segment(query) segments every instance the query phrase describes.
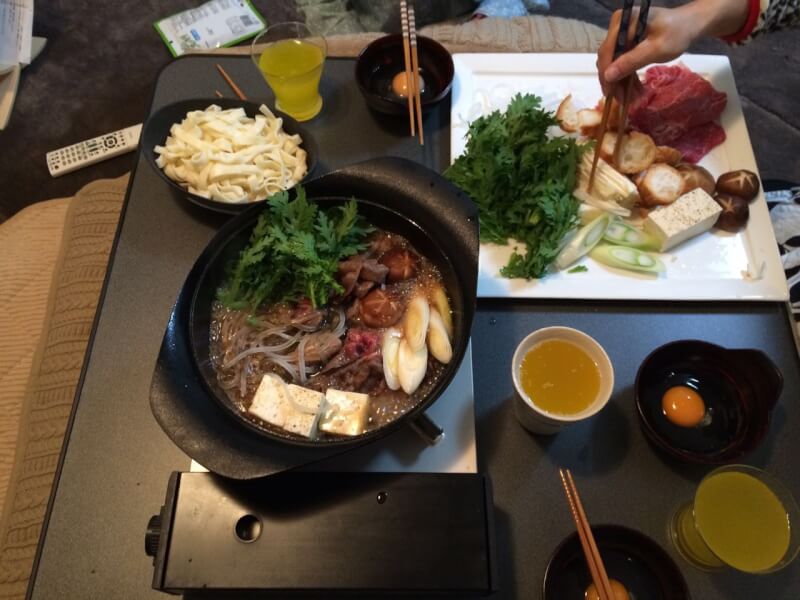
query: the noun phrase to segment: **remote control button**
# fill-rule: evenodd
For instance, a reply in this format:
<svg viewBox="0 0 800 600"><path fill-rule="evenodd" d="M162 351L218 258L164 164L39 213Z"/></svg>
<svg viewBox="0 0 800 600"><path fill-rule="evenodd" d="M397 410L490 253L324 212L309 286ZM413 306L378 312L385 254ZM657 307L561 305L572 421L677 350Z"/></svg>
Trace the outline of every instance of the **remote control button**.
<svg viewBox="0 0 800 600"><path fill-rule="evenodd" d="M104 139L104 143L105 147L110 148L108 149L115 147L117 144L117 140L113 137L109 136Z"/></svg>

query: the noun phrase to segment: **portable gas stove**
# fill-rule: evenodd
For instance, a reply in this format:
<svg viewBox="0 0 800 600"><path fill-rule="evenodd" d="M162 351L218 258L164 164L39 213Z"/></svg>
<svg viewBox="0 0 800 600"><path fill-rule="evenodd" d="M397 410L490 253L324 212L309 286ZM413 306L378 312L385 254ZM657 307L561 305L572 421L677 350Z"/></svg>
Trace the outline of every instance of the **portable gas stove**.
<svg viewBox="0 0 800 600"><path fill-rule="evenodd" d="M286 593L383 595L432 594L463 597L490 594L494 587L492 494L487 478L477 473L471 352L469 348L460 368L447 390L428 410L428 416L445 432L434 442L408 427L373 443L301 469L248 481L231 480L211 473L194 461L189 473L172 473L161 513L150 518L144 546L154 562L153 589L195 597L228 595L242 596Z"/></svg>

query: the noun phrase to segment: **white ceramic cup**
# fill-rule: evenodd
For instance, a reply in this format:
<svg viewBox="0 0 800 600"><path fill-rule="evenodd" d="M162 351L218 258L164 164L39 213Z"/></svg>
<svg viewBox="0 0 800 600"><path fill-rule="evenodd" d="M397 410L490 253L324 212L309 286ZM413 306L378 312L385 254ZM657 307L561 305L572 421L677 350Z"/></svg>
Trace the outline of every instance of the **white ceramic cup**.
<svg viewBox="0 0 800 600"><path fill-rule="evenodd" d="M541 434L555 434L568 425L588 418L599 412L609 401L614 385L614 374L610 359L600 344L590 336L573 328L558 326L553 326L537 330L528 335L518 346L512 359L512 376L515 389L514 406L515 414L522 425L531 432ZM597 395L591 404L583 411L570 415L554 414L536 406L522 388L520 380L520 369L523 358L538 343L553 339L559 339L573 343L586 352L597 366L600 373L600 385Z"/></svg>

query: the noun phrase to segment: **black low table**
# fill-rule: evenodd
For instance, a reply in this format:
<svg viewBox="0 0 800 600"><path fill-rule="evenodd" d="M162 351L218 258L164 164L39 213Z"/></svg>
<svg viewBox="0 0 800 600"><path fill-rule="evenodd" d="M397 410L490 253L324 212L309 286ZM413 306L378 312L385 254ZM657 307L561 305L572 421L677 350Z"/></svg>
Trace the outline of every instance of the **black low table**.
<svg viewBox="0 0 800 600"><path fill-rule="evenodd" d="M677 303L481 300L473 329L473 357L479 469L489 475L495 492L499 598L540 598L544 569L557 544L574 530L557 476L558 466L571 467L592 522L624 525L649 535L675 558L695 599L796 600L800 586L800 560L778 574L756 577L727 572L710 575L694 569L678 557L667 538L667 524L674 510L689 499L708 468L690 467L660 456L646 441L635 417L632 386L639 363L658 345L680 338L702 339L725 346L762 348L783 371L786 385L766 442L744 462L773 471L800 498L800 366L785 304L777 303ZM150 588L153 567L141 541L149 516L159 510L171 471L189 470L189 459L172 444L151 416L148 397L151 378L170 310L188 270L224 218L172 196L167 186L139 155L128 193L90 348L29 591L34 598L163 598ZM511 405L510 361L516 345L528 332L547 325L568 325L588 332L606 348L617 375L612 401L598 416L552 437L533 437L516 422ZM449 162L449 105L446 101L426 118L426 146L422 147L406 135L404 118L389 126L368 111L352 79L353 60L328 59L322 85L325 106L321 115L307 124L321 148L320 172L375 156L402 155L441 171ZM190 57L174 61L159 74L151 110L182 98L212 97L215 89L228 90L213 66L219 61L251 99L272 103L271 94L247 57Z"/></svg>

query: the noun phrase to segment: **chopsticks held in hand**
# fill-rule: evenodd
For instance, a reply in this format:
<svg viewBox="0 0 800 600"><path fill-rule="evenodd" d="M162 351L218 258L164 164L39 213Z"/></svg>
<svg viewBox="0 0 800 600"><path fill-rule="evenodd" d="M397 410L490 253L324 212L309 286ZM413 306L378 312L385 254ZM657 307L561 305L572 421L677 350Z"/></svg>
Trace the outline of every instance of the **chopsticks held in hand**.
<svg viewBox="0 0 800 600"><path fill-rule="evenodd" d="M573 517L582 548L585 555L591 576L601 600L614 600L615 596L596 544L571 473L568 469L559 469L560 475L571 513Z"/></svg>
<svg viewBox="0 0 800 600"><path fill-rule="evenodd" d="M645 37L650 4L650 0L642 0L640 6L635 32L631 44L628 43L629 32L633 10L634 0L624 0L621 18L613 57L614 61L622 54L639 44ZM618 84L624 85L623 101L620 107L618 133L614 147L613 158L614 165L618 164L622 141L627 125L628 106L630 102L635 72ZM594 155L587 190L590 194L593 188L594 177L599 157L599 148L603 141L607 130L607 126L616 90L616 84L612 84L605 99L603 114L597 138L597 145Z"/></svg>
<svg viewBox="0 0 800 600"><path fill-rule="evenodd" d="M405 70L407 85L407 93L411 135L415 136L414 113L416 113L416 129L418 133L420 145L424 145L424 135L422 123L421 98L421 91L419 87L419 63L414 8L407 5L407 0L401 0L400 8L403 37Z"/></svg>

